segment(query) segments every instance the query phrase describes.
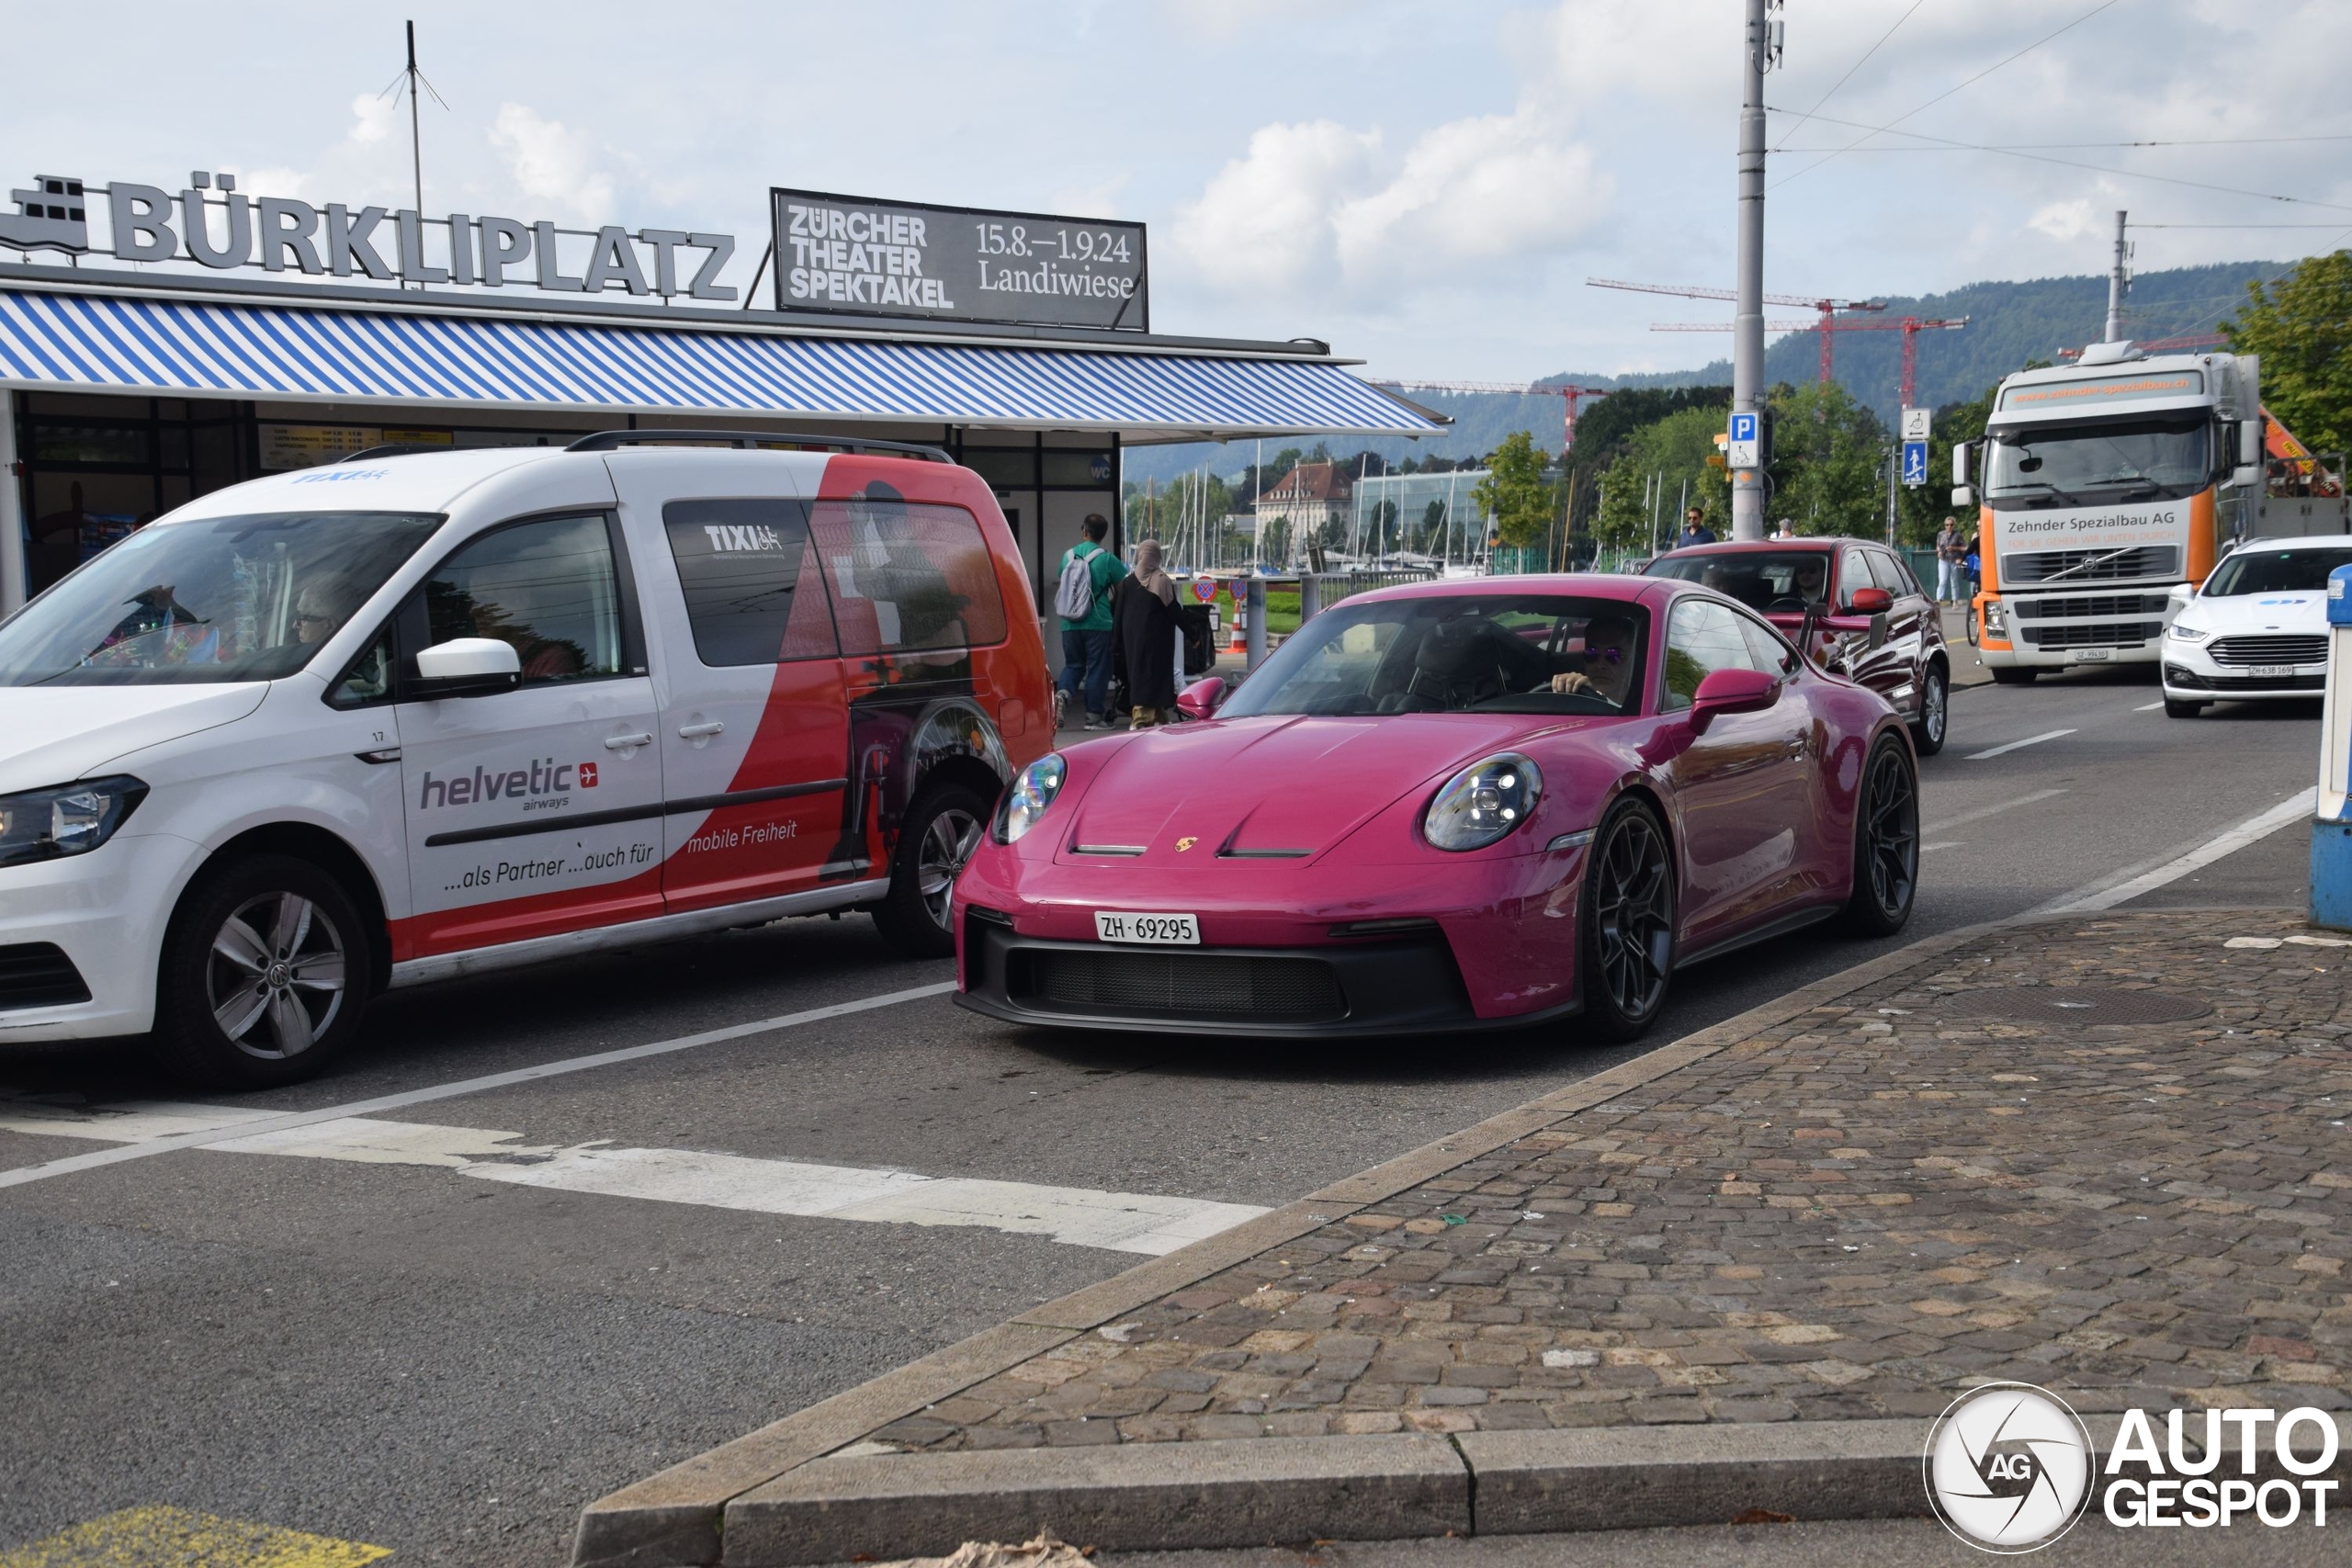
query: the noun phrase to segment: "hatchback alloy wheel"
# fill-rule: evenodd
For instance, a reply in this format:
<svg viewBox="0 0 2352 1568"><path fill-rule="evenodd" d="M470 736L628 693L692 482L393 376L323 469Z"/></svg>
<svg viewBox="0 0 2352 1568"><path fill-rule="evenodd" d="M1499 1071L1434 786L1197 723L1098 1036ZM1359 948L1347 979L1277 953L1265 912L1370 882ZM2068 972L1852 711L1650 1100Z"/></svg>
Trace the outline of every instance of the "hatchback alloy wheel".
<svg viewBox="0 0 2352 1568"><path fill-rule="evenodd" d="M950 908L955 879L978 846L982 826L977 816L953 805L933 817L923 837L918 871L918 883L926 909L942 931L952 930Z"/></svg>
<svg viewBox="0 0 2352 1568"><path fill-rule="evenodd" d="M1628 1020L1645 1020L1661 1002L1668 984L1673 942L1672 882L1664 842L1645 813L1629 813L1619 819L1601 850L1594 912L1597 955L1601 980L1618 1014Z"/></svg>
<svg viewBox="0 0 2352 1568"><path fill-rule="evenodd" d="M222 1034L242 1052L266 1060L300 1056L332 1028L343 1006L346 983L346 954L341 931L311 898L288 891L263 894L242 904L220 924L212 940L206 978L212 1015Z"/></svg>

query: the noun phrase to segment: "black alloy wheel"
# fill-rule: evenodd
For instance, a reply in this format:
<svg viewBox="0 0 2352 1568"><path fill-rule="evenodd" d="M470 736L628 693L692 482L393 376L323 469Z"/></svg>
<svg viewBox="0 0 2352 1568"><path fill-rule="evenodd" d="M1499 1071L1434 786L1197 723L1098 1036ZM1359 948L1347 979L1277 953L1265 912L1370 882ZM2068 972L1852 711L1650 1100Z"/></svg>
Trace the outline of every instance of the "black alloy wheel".
<svg viewBox="0 0 2352 1568"><path fill-rule="evenodd" d="M896 847L889 892L872 910L877 929L889 944L910 958L951 956L955 949L951 910L954 879L978 848L991 807L974 791L959 784L944 784L923 790L910 811Z"/></svg>
<svg viewBox="0 0 2352 1568"><path fill-rule="evenodd" d="M1594 835L1586 878L1580 951L1585 1025L1589 1033L1611 1042L1638 1038L1658 1013L1669 988L1675 949L1676 887L1667 837L1653 810L1640 800L1626 799L1613 807Z"/></svg>
<svg viewBox="0 0 2352 1568"><path fill-rule="evenodd" d="M1940 665L1931 664L1922 678L1919 716L1911 727L1916 751L1921 757L1938 755L1944 744L1949 722L1949 684L1946 673Z"/></svg>
<svg viewBox="0 0 2352 1568"><path fill-rule="evenodd" d="M1907 922L1916 898L1919 852L1917 782L1915 764L1898 738L1883 736L1871 751L1858 796L1853 889L1846 911L1846 924L1855 934L1872 937L1891 936Z"/></svg>
<svg viewBox="0 0 2352 1568"><path fill-rule="evenodd" d="M2168 717L2182 718L2192 718L2199 716L2208 705L2202 702L2177 699L2167 695L2164 700L2164 711Z"/></svg>

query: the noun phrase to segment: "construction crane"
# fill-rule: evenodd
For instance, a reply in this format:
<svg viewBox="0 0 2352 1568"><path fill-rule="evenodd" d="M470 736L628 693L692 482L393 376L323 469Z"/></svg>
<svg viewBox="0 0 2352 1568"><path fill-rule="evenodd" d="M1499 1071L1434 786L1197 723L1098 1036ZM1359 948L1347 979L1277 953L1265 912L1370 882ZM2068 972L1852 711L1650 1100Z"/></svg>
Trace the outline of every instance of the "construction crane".
<svg viewBox="0 0 2352 1568"><path fill-rule="evenodd" d="M1897 331L1903 333L1900 378L1900 407L1913 407L1916 387L1917 333L1925 330L1955 330L1965 327L1971 318L1928 319L1907 316L1899 319L1864 321L1826 318L1818 323L1799 320L1767 321L1764 330L1774 333L1817 331L1825 332ZM1730 323L1704 322L1652 323L1652 331L1724 332L1732 330Z"/></svg>
<svg viewBox="0 0 2352 1568"><path fill-rule="evenodd" d="M1568 384L1498 384L1423 380L1374 379L1374 385L1388 389L1453 393L1485 393L1526 396L1562 395L1565 404L1563 454L1573 446L1579 402L1582 399L1610 396L1611 389Z"/></svg>
<svg viewBox="0 0 2352 1568"><path fill-rule="evenodd" d="M1854 300L1765 293L1761 298L1763 303L1810 307L1818 312L1818 322L1784 326L1768 323L1767 331L1817 330L1820 333L1820 357L1819 380L1826 384L1834 378L1833 331L1844 323L1838 321L1841 313L1882 311L1886 308L1883 300ZM1732 289L1693 286L1660 285L1588 277L1588 286L1700 299L1736 300L1738 295ZM1695 323L1687 330L1703 330Z"/></svg>

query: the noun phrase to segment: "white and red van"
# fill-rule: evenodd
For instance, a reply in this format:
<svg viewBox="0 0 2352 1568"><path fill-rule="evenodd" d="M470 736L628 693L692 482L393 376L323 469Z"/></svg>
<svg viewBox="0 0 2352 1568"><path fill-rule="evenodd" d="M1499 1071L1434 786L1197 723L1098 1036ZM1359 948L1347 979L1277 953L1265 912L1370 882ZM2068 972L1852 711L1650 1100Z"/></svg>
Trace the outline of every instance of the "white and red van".
<svg viewBox="0 0 2352 1568"><path fill-rule="evenodd" d="M148 1034L176 1070L210 1083L267 1085L309 1076L350 1041L367 998L385 987L793 915L865 908L900 950L949 954L948 889L1008 775L1050 749L1053 708L1032 590L1005 521L982 479L928 449L805 438L613 432L559 448L372 454L213 492L132 533L0 624L0 1043Z"/></svg>

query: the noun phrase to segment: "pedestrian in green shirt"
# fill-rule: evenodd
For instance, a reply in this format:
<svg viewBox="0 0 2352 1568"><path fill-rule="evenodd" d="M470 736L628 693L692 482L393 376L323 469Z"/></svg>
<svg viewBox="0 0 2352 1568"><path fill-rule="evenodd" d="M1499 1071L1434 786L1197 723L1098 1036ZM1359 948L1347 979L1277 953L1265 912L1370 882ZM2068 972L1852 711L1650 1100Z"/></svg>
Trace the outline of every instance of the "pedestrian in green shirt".
<svg viewBox="0 0 2352 1568"><path fill-rule="evenodd" d="M1085 729L1112 728L1106 708L1112 669L1113 611L1112 590L1127 572L1124 564L1102 545L1110 528L1107 519L1098 513L1087 515L1081 525L1082 540L1061 557L1054 604L1061 627L1063 662L1056 688L1056 728L1064 724L1069 698L1082 689L1086 711Z"/></svg>

